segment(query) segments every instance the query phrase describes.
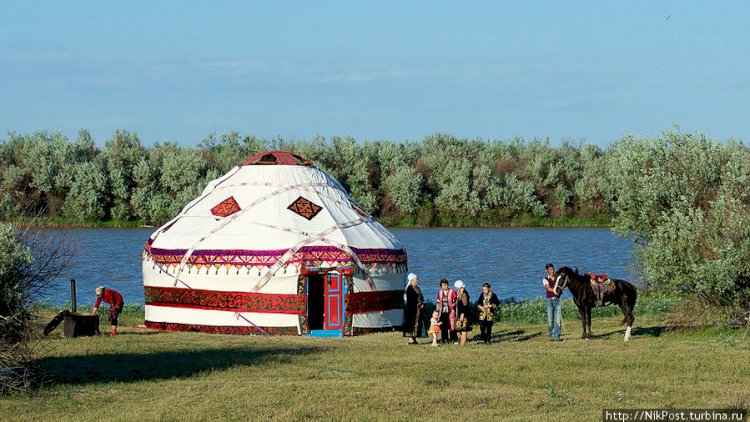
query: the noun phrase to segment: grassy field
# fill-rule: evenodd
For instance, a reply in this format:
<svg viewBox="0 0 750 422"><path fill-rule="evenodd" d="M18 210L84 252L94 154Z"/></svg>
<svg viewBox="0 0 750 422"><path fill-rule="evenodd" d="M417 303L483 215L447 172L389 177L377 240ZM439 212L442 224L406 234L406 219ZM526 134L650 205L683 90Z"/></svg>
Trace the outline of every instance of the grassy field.
<svg viewBox="0 0 750 422"><path fill-rule="evenodd" d="M188 333L162 333L126 327L117 337L61 339L59 328L37 346L45 352L40 363L52 381L28 395L0 396L0 420L158 420L230 419L241 420L433 420L438 418L473 420L599 420L603 408L685 407L747 408L750 403L750 340L743 329L708 328L679 333L662 331L658 316L638 317L633 340L624 344L621 317L599 317L593 321L595 340L581 341L578 321L568 321L564 343L549 342L544 324L501 323L495 327L496 344L430 347L424 338L419 346L407 346L398 332L347 338L247 337ZM136 316L127 316L123 328L143 321Z"/></svg>

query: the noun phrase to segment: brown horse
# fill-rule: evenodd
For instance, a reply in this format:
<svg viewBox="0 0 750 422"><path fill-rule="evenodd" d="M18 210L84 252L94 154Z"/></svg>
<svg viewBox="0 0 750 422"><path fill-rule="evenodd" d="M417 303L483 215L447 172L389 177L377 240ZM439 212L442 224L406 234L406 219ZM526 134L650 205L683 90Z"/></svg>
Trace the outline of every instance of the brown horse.
<svg viewBox="0 0 750 422"><path fill-rule="evenodd" d="M632 325L634 321L633 311L636 301L637 291L634 285L624 280L611 280L615 286L613 290L604 294L602 302L598 305L596 294L593 289L588 275L583 275L568 267L562 267L555 272L556 285L555 289L560 294L566 286L574 296L574 302L578 308L581 317L583 328L582 339L589 339L591 335L591 312L594 307L616 304L620 307L624 315L623 323L627 323L627 327L624 340L628 341L631 336Z"/></svg>

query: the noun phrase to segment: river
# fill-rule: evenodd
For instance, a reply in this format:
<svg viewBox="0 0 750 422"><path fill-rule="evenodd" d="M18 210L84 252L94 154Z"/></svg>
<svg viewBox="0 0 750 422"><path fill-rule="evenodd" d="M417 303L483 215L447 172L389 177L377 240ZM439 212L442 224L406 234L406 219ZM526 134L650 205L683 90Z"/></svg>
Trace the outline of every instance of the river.
<svg viewBox="0 0 750 422"><path fill-rule="evenodd" d="M605 272L612 277L633 280L631 254L633 246L629 240L613 235L607 228L427 228L413 229L395 228L391 230L407 248L410 270L420 276L420 285L426 298L434 301L440 278L444 277L453 282L458 279L464 280L472 296L478 295L482 283L489 282L501 298L531 299L543 295L542 279L545 274L544 264L551 262L557 266L568 265L584 271ZM50 229L51 233L60 232L79 243L76 261L41 299L58 305L70 300L69 277L77 278L78 304L91 304L95 299L94 288L103 284L121 292L127 303L144 304L141 271L141 255L145 242L154 229L147 228L125 229L92 228L88 229L73 228L69 229Z"/></svg>

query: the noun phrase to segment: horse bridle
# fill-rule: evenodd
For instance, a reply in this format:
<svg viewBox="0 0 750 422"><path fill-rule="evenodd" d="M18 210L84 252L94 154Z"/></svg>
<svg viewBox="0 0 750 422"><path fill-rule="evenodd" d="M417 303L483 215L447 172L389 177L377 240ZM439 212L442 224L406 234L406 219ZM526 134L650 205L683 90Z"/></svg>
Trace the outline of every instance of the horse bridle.
<svg viewBox="0 0 750 422"><path fill-rule="evenodd" d="M560 295L563 291L566 286L569 279L569 277L567 274L558 275L556 279L555 287L554 289L556 294ZM561 279L564 275L563 281L564 280L563 284L561 285L559 284ZM559 288L559 293L558 291Z"/></svg>

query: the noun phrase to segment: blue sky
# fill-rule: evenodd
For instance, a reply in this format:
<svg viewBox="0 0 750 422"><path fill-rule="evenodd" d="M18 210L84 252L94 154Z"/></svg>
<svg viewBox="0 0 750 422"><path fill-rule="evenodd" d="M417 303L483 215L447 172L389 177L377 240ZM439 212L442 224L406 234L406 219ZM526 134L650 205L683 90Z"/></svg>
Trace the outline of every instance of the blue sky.
<svg viewBox="0 0 750 422"><path fill-rule="evenodd" d="M750 93L750 2L629 1L625 2L369 2L205 2L167 1L25 2L0 0L0 133L58 130L74 137L80 128L88 128L101 145L117 127L137 132L145 144L166 140L194 146L210 132L238 131L264 137L303 139L315 136L351 135L360 140L417 140L437 131L462 137L504 139L516 136L549 138L555 145L565 138L607 145L626 134L655 135L677 123L685 131L699 130L715 138L750 140L750 120L747 109Z"/></svg>

